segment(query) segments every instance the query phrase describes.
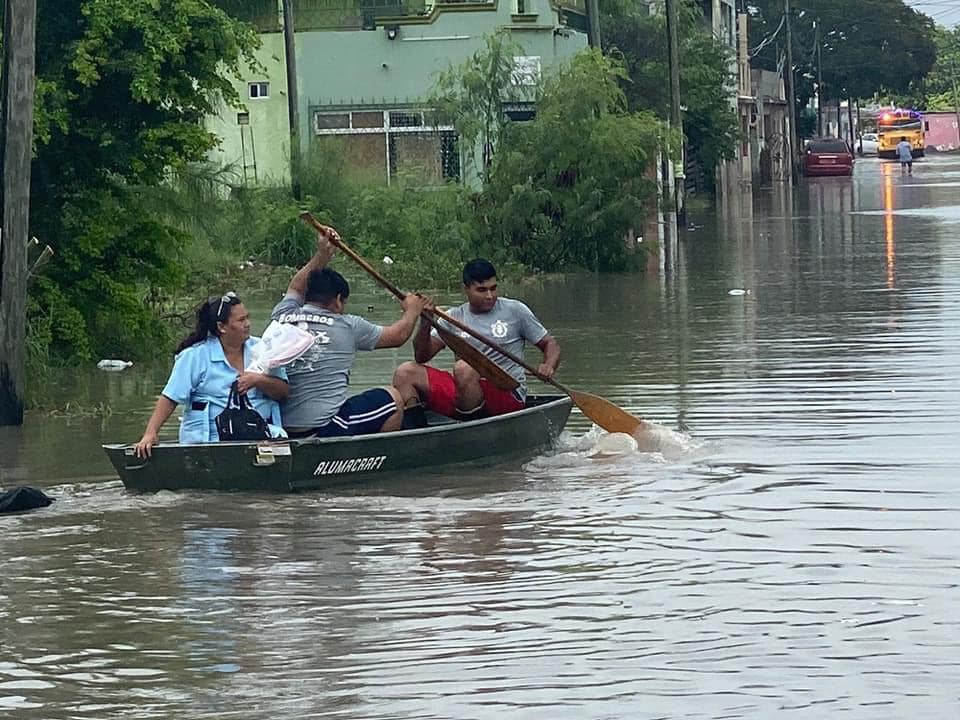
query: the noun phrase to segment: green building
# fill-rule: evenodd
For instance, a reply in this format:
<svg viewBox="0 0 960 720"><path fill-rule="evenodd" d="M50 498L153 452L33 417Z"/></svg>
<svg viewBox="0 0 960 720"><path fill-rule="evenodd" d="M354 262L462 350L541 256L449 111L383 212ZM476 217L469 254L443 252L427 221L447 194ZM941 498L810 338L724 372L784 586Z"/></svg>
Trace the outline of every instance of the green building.
<svg viewBox="0 0 960 720"><path fill-rule="evenodd" d="M427 183L463 177L462 151L451 128L435 128L425 116L418 102L430 92L436 72L461 63L483 46L484 36L506 28L525 53L515 59L519 78L535 76L587 46L584 0L437 0L292 0L299 134L302 152L323 142L338 145L353 167L389 181L400 173L418 172ZM225 108L206 124L223 142L210 159L222 165L232 164L247 184L281 183L290 178L289 117L282 0L213 0L233 16L256 25L263 41L257 57L264 68L249 71L236 84L245 108ZM505 107L505 113L519 119L530 115L531 107Z"/></svg>

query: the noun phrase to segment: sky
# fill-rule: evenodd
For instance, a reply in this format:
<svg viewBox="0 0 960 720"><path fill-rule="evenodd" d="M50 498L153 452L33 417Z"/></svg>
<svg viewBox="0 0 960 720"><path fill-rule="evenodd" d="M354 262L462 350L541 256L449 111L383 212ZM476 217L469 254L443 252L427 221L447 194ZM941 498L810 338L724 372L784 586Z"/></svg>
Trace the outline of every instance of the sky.
<svg viewBox="0 0 960 720"><path fill-rule="evenodd" d="M960 24L960 0L905 0L906 4L933 18L938 24L950 27Z"/></svg>

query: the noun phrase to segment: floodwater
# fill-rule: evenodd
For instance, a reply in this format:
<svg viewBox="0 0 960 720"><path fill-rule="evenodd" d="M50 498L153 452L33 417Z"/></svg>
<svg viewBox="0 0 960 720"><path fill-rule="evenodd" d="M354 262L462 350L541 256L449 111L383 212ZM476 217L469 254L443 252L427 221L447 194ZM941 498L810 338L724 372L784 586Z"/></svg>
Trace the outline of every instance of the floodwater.
<svg viewBox="0 0 960 720"><path fill-rule="evenodd" d="M339 718L348 719L443 718L843 718L957 717L960 710L960 434L956 428L960 392L960 157L917 161L912 178L877 160L858 161L855 178L804 181L792 196L767 191L722 212L717 222L697 218L659 276L573 277L514 287L537 311L564 346L563 381L598 394L656 423L671 440L662 453L594 454L597 433L575 414L559 450L528 462L465 474L297 496L186 493L128 494L112 475L98 444L138 438L167 368L80 373L61 392L79 413L31 415L25 429L0 432L2 484L30 482L60 499L45 511L0 519L0 716L18 718ZM380 383L409 350L365 355L354 374L357 388ZM374 319L391 319L394 305L369 288L353 302Z"/></svg>

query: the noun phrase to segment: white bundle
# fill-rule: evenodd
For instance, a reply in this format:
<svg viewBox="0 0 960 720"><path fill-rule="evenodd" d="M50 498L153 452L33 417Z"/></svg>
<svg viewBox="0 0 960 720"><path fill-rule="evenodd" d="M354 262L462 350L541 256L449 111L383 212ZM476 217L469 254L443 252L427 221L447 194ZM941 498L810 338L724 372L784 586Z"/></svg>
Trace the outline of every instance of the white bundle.
<svg viewBox="0 0 960 720"><path fill-rule="evenodd" d="M246 371L264 373L271 369L289 364L305 353L314 343L315 339L313 334L293 324L282 323L273 320L266 329L252 351L253 358Z"/></svg>

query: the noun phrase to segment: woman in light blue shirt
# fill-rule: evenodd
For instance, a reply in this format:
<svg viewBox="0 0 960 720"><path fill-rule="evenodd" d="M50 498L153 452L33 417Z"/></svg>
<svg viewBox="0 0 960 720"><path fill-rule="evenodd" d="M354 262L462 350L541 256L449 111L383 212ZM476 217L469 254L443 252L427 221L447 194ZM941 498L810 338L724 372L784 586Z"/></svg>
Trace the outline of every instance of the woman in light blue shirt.
<svg viewBox="0 0 960 720"><path fill-rule="evenodd" d="M283 436L282 426L278 401L287 397L289 390L284 369L280 368L265 374L244 371L252 360L251 351L258 339L250 336L249 312L233 292L205 302L198 308L196 328L177 346L174 365L169 378L158 399L143 436L134 448L138 457L149 457L153 446L158 443L159 430L178 405L183 405L184 411L178 441L183 444L217 442L219 437L215 422L217 417L226 407L231 386L236 381L239 391L246 394L254 409L267 421L274 436Z"/></svg>

